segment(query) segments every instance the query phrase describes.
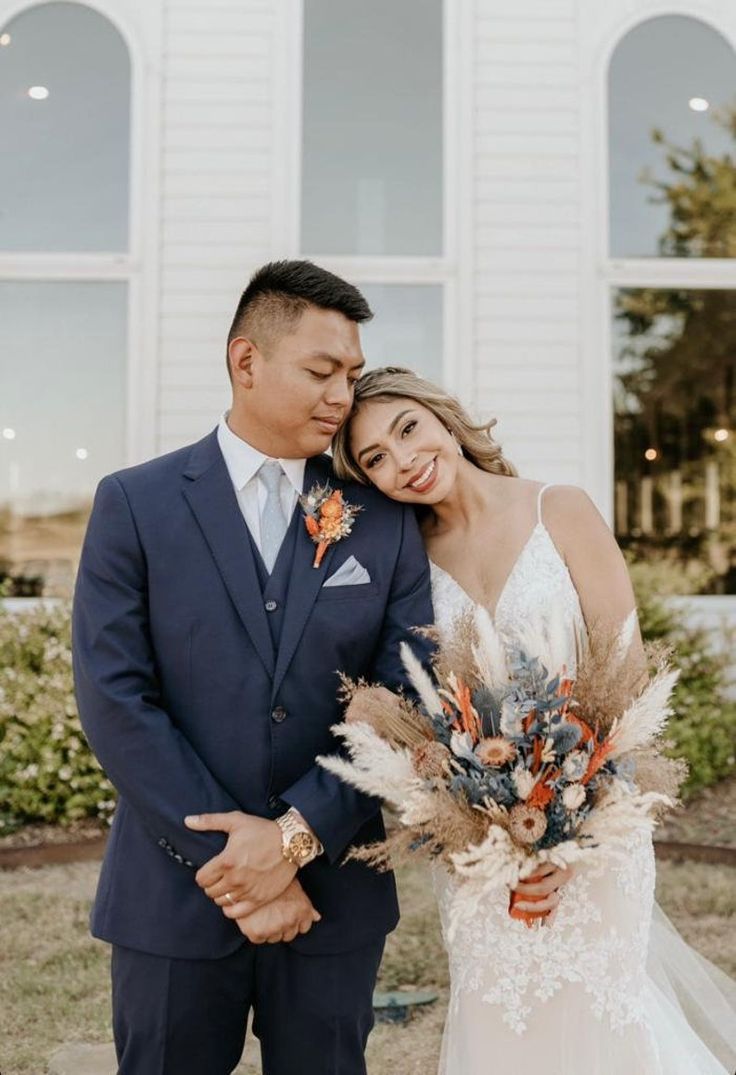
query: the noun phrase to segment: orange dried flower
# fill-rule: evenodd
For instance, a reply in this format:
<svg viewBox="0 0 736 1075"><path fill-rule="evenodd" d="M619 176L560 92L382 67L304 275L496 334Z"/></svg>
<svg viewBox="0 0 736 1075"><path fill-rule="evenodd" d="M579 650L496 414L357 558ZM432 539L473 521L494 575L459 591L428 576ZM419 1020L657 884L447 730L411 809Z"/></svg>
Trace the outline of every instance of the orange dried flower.
<svg viewBox="0 0 736 1075"><path fill-rule="evenodd" d="M318 569L329 546L349 535L356 515L362 509L358 506L349 504L344 500L340 489L331 490L329 486L314 486L310 492L299 499L305 513L305 525L310 536L317 546L313 566Z"/></svg>

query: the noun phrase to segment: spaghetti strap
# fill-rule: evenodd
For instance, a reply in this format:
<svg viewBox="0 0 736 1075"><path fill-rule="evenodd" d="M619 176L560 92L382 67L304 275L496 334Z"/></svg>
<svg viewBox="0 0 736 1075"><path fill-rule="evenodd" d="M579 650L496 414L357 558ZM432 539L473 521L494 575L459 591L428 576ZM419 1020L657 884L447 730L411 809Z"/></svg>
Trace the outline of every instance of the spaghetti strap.
<svg viewBox="0 0 736 1075"><path fill-rule="evenodd" d="M539 491L537 501L537 521L538 525L542 524L542 517L541 513L542 497L545 491L553 486L553 483L548 483L543 486Z"/></svg>

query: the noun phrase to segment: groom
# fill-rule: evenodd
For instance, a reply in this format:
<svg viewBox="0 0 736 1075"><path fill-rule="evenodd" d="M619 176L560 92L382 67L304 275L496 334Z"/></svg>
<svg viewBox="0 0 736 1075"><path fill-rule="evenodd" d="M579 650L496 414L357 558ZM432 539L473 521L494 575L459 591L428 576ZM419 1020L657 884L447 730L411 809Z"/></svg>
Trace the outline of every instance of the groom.
<svg viewBox="0 0 736 1075"><path fill-rule="evenodd" d="M398 645L407 638L426 660L430 645L409 630L432 620L428 564L412 511L361 486L337 482L346 502L361 508L350 533L329 546L319 567L297 496L334 481L326 448L351 408L353 385L364 365L358 326L372 315L359 290L311 263L295 261L267 264L253 276L238 305L227 345L232 407L213 432L194 445L103 479L98 489L79 567L73 622L76 691L84 732L120 795L92 916L92 934L112 944L113 1021L120 1075L228 1075L241 1057L248 1013L252 1010L266 1075L355 1075L365 1072L363 1052L372 1023L372 992L386 935L399 918L393 878L343 859L349 845L380 839L384 833L377 805L320 769L314 758L337 748L328 729L340 718L337 670L396 688L404 684Z"/></svg>

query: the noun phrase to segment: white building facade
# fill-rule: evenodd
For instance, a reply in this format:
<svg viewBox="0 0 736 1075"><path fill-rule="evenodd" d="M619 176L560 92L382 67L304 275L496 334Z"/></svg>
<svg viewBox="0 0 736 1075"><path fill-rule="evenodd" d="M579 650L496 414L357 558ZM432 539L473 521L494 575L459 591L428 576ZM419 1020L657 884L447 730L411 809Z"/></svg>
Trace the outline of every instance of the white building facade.
<svg viewBox="0 0 736 1075"><path fill-rule="evenodd" d="M176 448L211 430L228 401L224 341L239 293L258 264L279 257L310 257L364 288L377 313L363 340L369 362L412 365L441 380L479 416L496 416L503 449L526 477L583 485L610 519L614 508L612 311L617 289L736 289L736 263L728 257L672 257L626 249L625 228L611 207L615 147L611 124L612 60L643 26L667 43L674 26L693 64L681 74L694 100L711 65L697 34L713 35L728 56L736 47L736 4L731 0L380 0L98 0L85 4L0 2L0 79L24 169L10 182L7 205L0 204L0 308L26 310L14 336L0 324L1 397L0 486L10 502L44 492L38 477L26 489L21 404L11 407L9 384L30 377L18 400L53 377L55 340L68 373L89 336L84 317L103 293L116 298L115 338L102 331L85 377L64 402L69 441L29 425L46 482L62 451L69 454L72 492L91 489L99 473ZM109 154L108 141L126 142L127 166L115 205L96 205L107 183L103 163L93 192L55 191L54 219L107 213L125 222L113 249L58 236L45 249L43 232L27 240L3 229L3 219L39 219L39 201L50 196L34 172L54 172L41 131L29 150L21 123L56 99L25 98L46 75L29 62L3 81L3 64L26 36L42 43L45 19L78 18L77 43L89 16L95 33L112 35L127 55L130 72L121 74L115 131L91 114L106 85L105 71L90 70L88 104L68 104L84 120L66 135L81 155ZM95 45L86 45L58 77L78 81ZM100 124L94 143L85 142L85 124ZM81 315L64 323L76 302ZM98 434L105 451L92 450Z"/></svg>

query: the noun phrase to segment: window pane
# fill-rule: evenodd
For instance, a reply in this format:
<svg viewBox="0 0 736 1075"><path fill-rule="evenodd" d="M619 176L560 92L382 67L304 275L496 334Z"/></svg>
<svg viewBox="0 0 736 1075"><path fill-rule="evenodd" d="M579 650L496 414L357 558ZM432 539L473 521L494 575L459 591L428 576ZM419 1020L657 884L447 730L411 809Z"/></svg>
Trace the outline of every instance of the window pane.
<svg viewBox="0 0 736 1075"><path fill-rule="evenodd" d="M667 291L655 289L622 291L615 296L615 479L616 530L620 541L637 558L667 562L687 571L697 592L736 593L736 383L736 291Z"/></svg>
<svg viewBox="0 0 736 1075"><path fill-rule="evenodd" d="M439 255L442 251L442 0L370 0L305 0L301 247L310 254Z"/></svg>
<svg viewBox="0 0 736 1075"><path fill-rule="evenodd" d="M10 560L14 573L46 575L53 590L69 588L95 484L106 473L124 464L127 285L118 283L1 282L0 287L0 568Z"/></svg>
<svg viewBox="0 0 736 1075"><path fill-rule="evenodd" d="M361 328L363 348L368 368L389 365L406 366L425 377L441 384L443 380L443 324L442 305L443 291L441 285L358 285L374 312L374 319Z"/></svg>
<svg viewBox="0 0 736 1075"><path fill-rule="evenodd" d="M3 27L10 43L0 49L0 129L3 133L3 162L0 171L0 249L8 251L125 251L128 245L129 132L130 122L130 68L127 47L110 21L90 9L74 3L50 3L29 9Z"/></svg>
<svg viewBox="0 0 736 1075"><path fill-rule="evenodd" d="M609 73L610 205L611 254L617 257L644 256L728 257L736 255L736 210L732 204L736 169L736 124L734 120L734 86L736 82L736 53L717 32L695 19L679 16L664 16L647 21L628 33L615 51Z"/></svg>

